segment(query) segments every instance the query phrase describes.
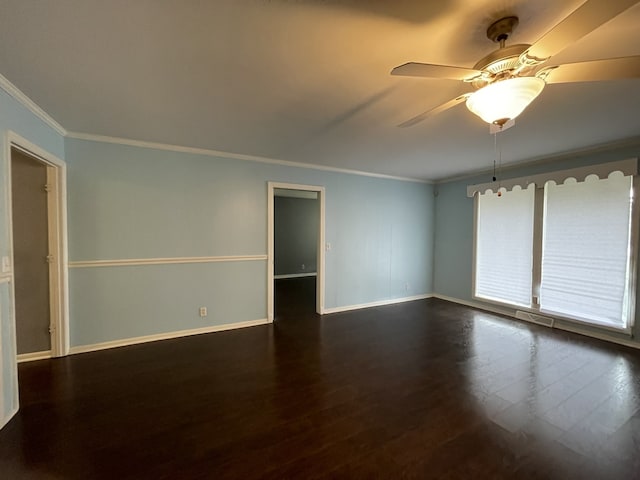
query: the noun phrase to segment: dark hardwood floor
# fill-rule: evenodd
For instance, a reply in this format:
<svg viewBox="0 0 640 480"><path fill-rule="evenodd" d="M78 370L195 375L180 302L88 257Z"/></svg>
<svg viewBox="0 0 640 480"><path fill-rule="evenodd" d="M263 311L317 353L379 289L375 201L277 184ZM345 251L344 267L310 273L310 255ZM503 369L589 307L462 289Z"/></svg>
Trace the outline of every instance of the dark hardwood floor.
<svg viewBox="0 0 640 480"><path fill-rule="evenodd" d="M277 316L273 325L216 333L23 364L19 368L21 411L0 433L0 479L156 479L461 478L640 479L640 355L638 351L510 320L435 299L319 317L313 311L313 279L280 282L276 296Z"/></svg>

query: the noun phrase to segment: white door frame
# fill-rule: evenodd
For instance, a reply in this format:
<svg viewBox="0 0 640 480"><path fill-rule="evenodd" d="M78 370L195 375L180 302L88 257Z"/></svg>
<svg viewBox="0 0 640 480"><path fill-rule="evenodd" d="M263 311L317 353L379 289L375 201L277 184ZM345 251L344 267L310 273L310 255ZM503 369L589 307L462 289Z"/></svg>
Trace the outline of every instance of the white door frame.
<svg viewBox="0 0 640 480"><path fill-rule="evenodd" d="M317 268L316 291L316 311L319 315L324 313L325 275L325 188L321 186L295 184L274 182L268 182L268 235L267 242L268 246L267 273L267 317L269 322L273 322L274 318L274 235L275 231L274 222L274 189L287 189L317 192L320 210L317 249Z"/></svg>
<svg viewBox="0 0 640 480"><path fill-rule="evenodd" d="M56 357L68 355L69 351L69 334L68 263L67 243L66 166L65 162L12 131L8 131L5 146L5 154L7 169L7 204L9 221L11 280L11 297L13 308L13 319L15 323L15 297L14 278L12 198L11 163L11 148L17 149L47 165L48 204L48 226L50 261L49 260L51 351L51 356ZM26 355L24 360L36 359L40 357Z"/></svg>

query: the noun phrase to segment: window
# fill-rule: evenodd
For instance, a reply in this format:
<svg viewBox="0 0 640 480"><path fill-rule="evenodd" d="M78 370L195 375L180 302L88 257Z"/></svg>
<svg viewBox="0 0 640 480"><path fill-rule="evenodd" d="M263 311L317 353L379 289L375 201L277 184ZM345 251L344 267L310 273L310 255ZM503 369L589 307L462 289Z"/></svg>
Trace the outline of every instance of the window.
<svg viewBox="0 0 640 480"><path fill-rule="evenodd" d="M548 181L544 190L545 199L542 256L542 276L540 288L540 310L608 325L625 327L628 322L628 307L630 263L630 237L632 177L618 174L605 179L587 178L585 182L568 182L558 185Z"/></svg>
<svg viewBox="0 0 640 480"><path fill-rule="evenodd" d="M633 321L635 297L635 278L633 237L633 180L637 161L599 166L597 174L587 175L588 170L580 169L510 181L505 187L494 193L492 184L470 187L476 198L474 297L515 306L560 318L575 320L618 329L628 329Z"/></svg>
<svg viewBox="0 0 640 480"><path fill-rule="evenodd" d="M534 185L524 190L517 186L511 191L500 192L500 196L494 192L482 194L478 199L476 224L477 231L476 244L476 264L475 295L482 298L527 307L531 305L533 255Z"/></svg>

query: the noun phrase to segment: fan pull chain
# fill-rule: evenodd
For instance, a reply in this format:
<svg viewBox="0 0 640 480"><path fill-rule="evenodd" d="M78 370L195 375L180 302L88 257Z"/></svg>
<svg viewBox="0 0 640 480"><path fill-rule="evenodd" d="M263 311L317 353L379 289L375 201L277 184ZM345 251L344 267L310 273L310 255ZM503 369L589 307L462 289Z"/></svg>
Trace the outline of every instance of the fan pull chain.
<svg viewBox="0 0 640 480"><path fill-rule="evenodd" d="M502 155L501 147L498 146L497 137L497 132L494 132L494 148L493 171L493 180L494 182L498 180L498 177L501 177ZM498 184L498 189L497 193L499 197L503 195L500 191L501 185L501 181ZM495 167L497 162L497 168Z"/></svg>
<svg viewBox="0 0 640 480"><path fill-rule="evenodd" d="M497 132L494 132L494 149L493 168L493 179L494 183L497 179L496 172L496 167L497 147Z"/></svg>
<svg viewBox="0 0 640 480"><path fill-rule="evenodd" d="M501 144L498 149L498 176L500 179L498 183L498 196L501 196L502 194L500 190L501 186L501 182L502 174L501 176L502 162L502 153Z"/></svg>

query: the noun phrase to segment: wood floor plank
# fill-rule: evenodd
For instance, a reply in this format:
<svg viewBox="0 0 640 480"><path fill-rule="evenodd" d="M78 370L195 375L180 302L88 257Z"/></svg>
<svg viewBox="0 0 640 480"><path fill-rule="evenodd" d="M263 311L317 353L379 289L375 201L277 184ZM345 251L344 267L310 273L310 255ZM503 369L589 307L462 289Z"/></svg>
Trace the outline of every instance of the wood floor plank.
<svg viewBox="0 0 640 480"><path fill-rule="evenodd" d="M640 356L636 350L520 322L435 299L321 316L315 315L315 278L277 281L275 324L19 364L21 411L0 433L0 479L204 479L465 478L633 478L640 470Z"/></svg>

